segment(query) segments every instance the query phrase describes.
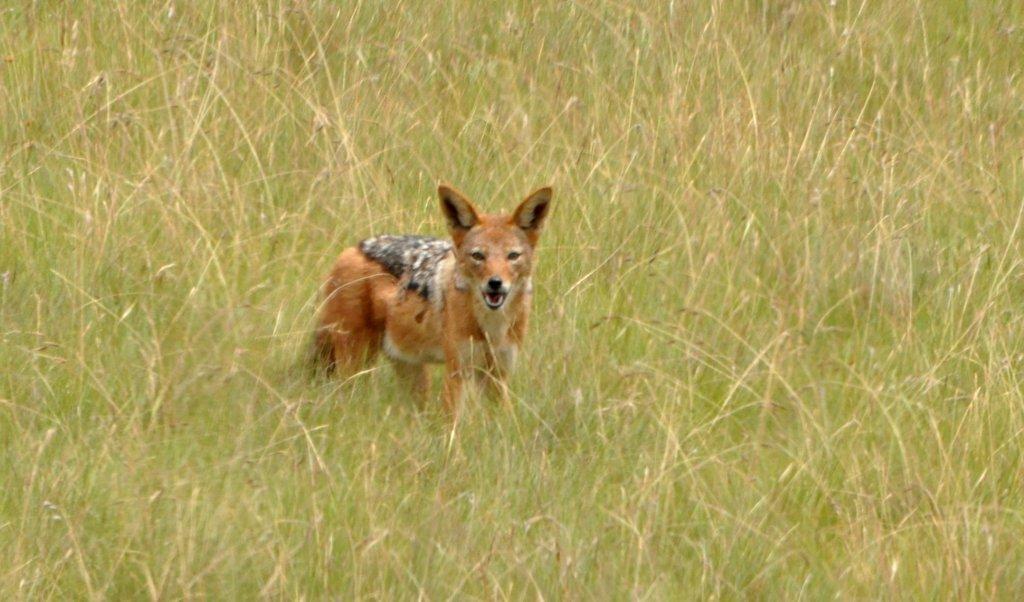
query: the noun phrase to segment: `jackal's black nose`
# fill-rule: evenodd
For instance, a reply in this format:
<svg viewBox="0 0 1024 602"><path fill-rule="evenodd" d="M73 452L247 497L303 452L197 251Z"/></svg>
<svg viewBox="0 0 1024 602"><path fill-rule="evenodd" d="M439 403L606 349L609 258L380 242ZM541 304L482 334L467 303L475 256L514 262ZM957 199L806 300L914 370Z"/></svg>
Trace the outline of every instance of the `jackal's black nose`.
<svg viewBox="0 0 1024 602"><path fill-rule="evenodd" d="M503 281L498 277L492 277L487 281L487 285L488 289L492 291L499 292L502 288Z"/></svg>

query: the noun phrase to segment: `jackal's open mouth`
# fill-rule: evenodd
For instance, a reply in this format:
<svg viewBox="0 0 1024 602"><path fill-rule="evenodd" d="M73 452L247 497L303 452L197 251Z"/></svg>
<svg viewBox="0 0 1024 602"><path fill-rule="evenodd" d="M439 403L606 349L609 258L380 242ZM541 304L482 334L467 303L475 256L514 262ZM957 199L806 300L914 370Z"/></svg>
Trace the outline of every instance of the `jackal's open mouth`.
<svg viewBox="0 0 1024 602"><path fill-rule="evenodd" d="M503 292L492 292L488 291L483 293L483 297L487 306L492 309L497 309L502 306L507 296L507 294Z"/></svg>

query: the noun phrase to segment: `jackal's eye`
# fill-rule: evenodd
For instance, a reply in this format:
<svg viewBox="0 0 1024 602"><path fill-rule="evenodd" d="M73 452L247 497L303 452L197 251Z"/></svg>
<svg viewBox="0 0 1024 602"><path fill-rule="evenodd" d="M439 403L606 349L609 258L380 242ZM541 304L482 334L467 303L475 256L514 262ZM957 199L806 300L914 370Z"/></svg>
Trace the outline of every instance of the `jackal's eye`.
<svg viewBox="0 0 1024 602"><path fill-rule="evenodd" d="M483 252L479 251L473 251L470 255L473 260L478 261L482 261L486 258Z"/></svg>
<svg viewBox="0 0 1024 602"><path fill-rule="evenodd" d="M521 253L516 251L514 251L509 253L507 257L509 261L514 261L518 259L521 255Z"/></svg>

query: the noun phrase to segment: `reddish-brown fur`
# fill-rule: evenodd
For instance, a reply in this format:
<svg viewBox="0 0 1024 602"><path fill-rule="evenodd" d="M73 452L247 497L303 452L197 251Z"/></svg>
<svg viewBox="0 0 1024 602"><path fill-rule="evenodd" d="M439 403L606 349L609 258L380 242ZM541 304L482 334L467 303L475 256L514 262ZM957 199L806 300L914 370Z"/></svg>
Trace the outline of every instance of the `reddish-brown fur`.
<svg viewBox="0 0 1024 602"><path fill-rule="evenodd" d="M507 397L506 378L525 335L531 302L530 280L536 243L549 207L551 188L542 188L529 195L510 216L481 214L465 196L449 186L440 186L439 193L454 247L453 256L439 273L437 285L443 290L443 303L439 306L418 294L408 293L393 275L354 246L342 251L322 289L323 301L314 349L323 365L349 375L366 366L386 346L398 376L422 403L429 390L430 381L426 363L445 363L444 402L450 413L455 414L466 381L484 382L491 391ZM495 310L485 300L488 280L497 278L507 285L508 292Z"/></svg>

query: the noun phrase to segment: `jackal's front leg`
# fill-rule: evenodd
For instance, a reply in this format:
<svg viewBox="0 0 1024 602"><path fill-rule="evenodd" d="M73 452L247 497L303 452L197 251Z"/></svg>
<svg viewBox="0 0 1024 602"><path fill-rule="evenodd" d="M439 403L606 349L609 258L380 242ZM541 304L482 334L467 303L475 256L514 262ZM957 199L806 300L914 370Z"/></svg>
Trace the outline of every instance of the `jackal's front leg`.
<svg viewBox="0 0 1024 602"><path fill-rule="evenodd" d="M502 404L507 406L511 404L511 399L508 384L508 369L494 362L489 362L486 372L481 373L479 378L483 383L488 397Z"/></svg>
<svg viewBox="0 0 1024 602"><path fill-rule="evenodd" d="M431 383L429 374L425 365L419 364L408 363L393 359L392 363L394 367L396 375L396 379L399 383L403 384L405 389L410 393L418 408L422 409L425 405L430 389Z"/></svg>
<svg viewBox="0 0 1024 602"><path fill-rule="evenodd" d="M486 342L470 339L446 349L446 370L444 386L444 399L445 407L454 418L470 390L475 394L479 392L480 385L486 377L489 363Z"/></svg>
<svg viewBox="0 0 1024 602"><path fill-rule="evenodd" d="M515 364L517 350L514 346L490 348L487 359L487 370L485 375L487 391L489 396L498 400L505 405L511 405L511 398L508 384L509 376Z"/></svg>
<svg viewBox="0 0 1024 602"><path fill-rule="evenodd" d="M446 366L443 388L443 403L446 411L452 419L456 419L461 407L470 391L476 390L476 381L471 368L460 367L454 370Z"/></svg>
<svg viewBox="0 0 1024 602"><path fill-rule="evenodd" d="M452 349L446 349L445 368L442 396L443 403L446 411L453 420L457 417L458 407L461 403L465 386L465 376L463 372L463 363L456 350Z"/></svg>

